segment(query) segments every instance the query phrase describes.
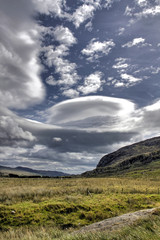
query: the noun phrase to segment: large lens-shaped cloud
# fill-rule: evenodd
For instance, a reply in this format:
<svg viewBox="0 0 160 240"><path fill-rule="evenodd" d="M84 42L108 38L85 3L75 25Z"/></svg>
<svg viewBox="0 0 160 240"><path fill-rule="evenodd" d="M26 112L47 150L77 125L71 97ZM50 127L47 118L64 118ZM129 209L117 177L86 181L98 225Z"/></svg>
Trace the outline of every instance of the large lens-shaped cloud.
<svg viewBox="0 0 160 240"><path fill-rule="evenodd" d="M86 127L91 128L103 126L104 127L111 127L112 125L112 130L121 126L126 119L130 117L134 110L135 106L131 101L123 99L109 97L97 96L88 96L62 102L54 106L48 110L48 123L58 125L71 127L86 128Z"/></svg>

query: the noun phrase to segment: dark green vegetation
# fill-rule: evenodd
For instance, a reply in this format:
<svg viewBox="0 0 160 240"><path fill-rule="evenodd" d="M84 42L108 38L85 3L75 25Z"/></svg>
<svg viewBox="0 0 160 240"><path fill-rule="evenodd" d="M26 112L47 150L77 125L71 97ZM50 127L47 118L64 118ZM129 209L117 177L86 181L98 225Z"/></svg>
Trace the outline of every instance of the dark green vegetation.
<svg viewBox="0 0 160 240"><path fill-rule="evenodd" d="M159 175L160 173L160 137L156 137L156 138L149 139L135 144L124 147L112 153L105 155L100 161L97 166L97 168L92 171L89 171L83 174L81 176L90 177L102 176L101 177L107 176L120 175L140 177L144 176L146 177L147 175L155 177Z"/></svg>

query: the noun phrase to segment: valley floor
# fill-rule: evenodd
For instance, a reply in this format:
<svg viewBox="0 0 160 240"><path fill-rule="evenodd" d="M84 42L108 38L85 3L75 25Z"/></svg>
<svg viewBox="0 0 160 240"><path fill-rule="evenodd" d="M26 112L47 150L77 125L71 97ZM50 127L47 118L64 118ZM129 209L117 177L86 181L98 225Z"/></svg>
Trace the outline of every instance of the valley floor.
<svg viewBox="0 0 160 240"><path fill-rule="evenodd" d="M47 240L56 239L65 239L74 240L82 239L87 240L91 239L98 240L107 239L160 239L159 230L160 232L160 215L158 210L152 217L153 222L149 219L141 220L140 226L129 227L122 231L117 233L111 234L103 232L97 233L88 233L81 235L79 232L78 236L71 234L84 226L113 217L143 209L147 209L156 207L160 207L160 193L159 189L160 183L160 179L156 179L147 177L134 179L130 177L125 177L117 178L114 177L110 178L79 178L63 179L59 178L55 179L42 179L0 178L0 239L26 240L28 239L32 240L41 239ZM141 235L143 228L143 234L146 238L136 238L133 236L139 233ZM133 235L128 238L126 238L125 233ZM146 236L153 236L149 238Z"/></svg>

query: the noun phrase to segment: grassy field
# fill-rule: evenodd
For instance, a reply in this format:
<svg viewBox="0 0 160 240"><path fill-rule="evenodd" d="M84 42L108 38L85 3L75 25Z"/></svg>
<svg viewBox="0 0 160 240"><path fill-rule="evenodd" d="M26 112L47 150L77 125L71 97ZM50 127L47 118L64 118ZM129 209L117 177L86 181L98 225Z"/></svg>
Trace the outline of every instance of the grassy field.
<svg viewBox="0 0 160 240"><path fill-rule="evenodd" d="M16 229L13 230L13 229L6 232L0 232L0 239L9 240L136 240L159 240L160 238L160 216L153 216L149 218L144 220L140 220L138 221L134 224L128 227L125 227L119 231L109 233L107 232L85 233L87 234L74 235L73 232L65 230L66 231L53 227L20 227Z"/></svg>
<svg viewBox="0 0 160 240"><path fill-rule="evenodd" d="M40 179L0 178L0 239L32 239L88 239L92 239L96 240L103 239L148 239L150 238L125 238L125 232L127 231L134 232L134 229L129 228L118 234L116 238L114 233L114 238L107 238L105 233L83 236L73 236L69 233L83 226L111 217L120 215L124 213L136 211L142 209L156 207L160 207L160 178L156 177L156 179L147 177L134 179L130 177L123 177L119 178L97 178L53 179ZM160 221L158 215L153 218L155 223L149 230L145 227L151 224L149 219L148 222L143 222L141 226L148 235L148 231L153 234L158 234L159 228L158 226ZM142 231L137 227L137 233ZM118 238L121 233L124 237ZM160 239L152 236L152 239Z"/></svg>

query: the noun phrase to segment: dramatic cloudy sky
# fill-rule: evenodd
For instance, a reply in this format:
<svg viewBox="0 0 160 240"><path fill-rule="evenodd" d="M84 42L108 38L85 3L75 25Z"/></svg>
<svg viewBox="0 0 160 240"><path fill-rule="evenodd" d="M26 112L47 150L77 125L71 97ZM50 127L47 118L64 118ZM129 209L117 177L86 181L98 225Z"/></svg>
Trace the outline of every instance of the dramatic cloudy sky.
<svg viewBox="0 0 160 240"><path fill-rule="evenodd" d="M160 135L160 24L160 0L29 0L0 0L0 165L16 167L20 165L40 169L47 169L75 173L80 173L95 168L101 157L105 154L115 150L125 145L151 137Z"/></svg>

